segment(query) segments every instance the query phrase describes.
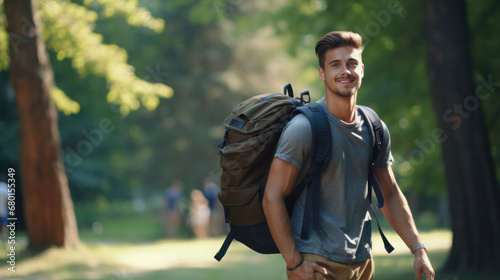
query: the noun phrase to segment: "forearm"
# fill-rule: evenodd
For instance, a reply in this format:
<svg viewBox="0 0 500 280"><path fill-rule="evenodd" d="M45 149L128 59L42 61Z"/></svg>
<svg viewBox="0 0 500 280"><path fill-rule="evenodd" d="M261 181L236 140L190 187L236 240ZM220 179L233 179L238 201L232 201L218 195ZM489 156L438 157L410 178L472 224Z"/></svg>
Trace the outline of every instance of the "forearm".
<svg viewBox="0 0 500 280"><path fill-rule="evenodd" d="M266 194L263 200L263 206L264 210L271 234L288 267L292 267L299 263L301 259L301 256L297 248L294 240L289 216L285 206L283 198L278 195Z"/></svg>
<svg viewBox="0 0 500 280"><path fill-rule="evenodd" d="M406 199L398 186L391 168L387 167L388 168L376 168L374 172L381 189L386 204L381 209L381 210L388 221L393 228L405 243L409 247L418 243L421 242L416 226ZM426 275L426 279L433 280L435 274L428 258L426 250L422 248L413 252L415 255L414 266L416 278L414 279L421 279L422 274Z"/></svg>
<svg viewBox="0 0 500 280"><path fill-rule="evenodd" d="M406 199L403 194L399 191L398 191L385 198L385 206L381 210L384 215L391 226L401 238L407 246L413 245L421 241L412 215Z"/></svg>
<svg viewBox="0 0 500 280"><path fill-rule="evenodd" d="M294 240L289 216L284 202L285 198L290 192L293 189L298 172L296 168L286 162L277 158L272 162L263 200L263 207L269 228L274 240L288 267L293 267L300 262L301 256L297 248Z"/></svg>
<svg viewBox="0 0 500 280"><path fill-rule="evenodd" d="M406 199L398 186L391 168L387 167L388 168L378 168L374 170L376 177L378 181L386 204L380 209L392 227L398 234L408 247L421 241L410 209Z"/></svg>

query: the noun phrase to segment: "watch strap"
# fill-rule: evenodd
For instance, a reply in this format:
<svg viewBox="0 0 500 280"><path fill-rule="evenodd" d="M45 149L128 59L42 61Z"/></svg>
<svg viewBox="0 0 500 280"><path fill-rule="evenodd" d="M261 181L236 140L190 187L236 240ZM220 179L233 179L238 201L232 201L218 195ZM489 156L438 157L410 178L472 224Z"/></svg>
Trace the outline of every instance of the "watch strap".
<svg viewBox="0 0 500 280"><path fill-rule="evenodd" d="M427 253L427 250L425 244L422 242L420 242L410 246L409 248L412 254L416 253L414 252L420 249L424 249Z"/></svg>

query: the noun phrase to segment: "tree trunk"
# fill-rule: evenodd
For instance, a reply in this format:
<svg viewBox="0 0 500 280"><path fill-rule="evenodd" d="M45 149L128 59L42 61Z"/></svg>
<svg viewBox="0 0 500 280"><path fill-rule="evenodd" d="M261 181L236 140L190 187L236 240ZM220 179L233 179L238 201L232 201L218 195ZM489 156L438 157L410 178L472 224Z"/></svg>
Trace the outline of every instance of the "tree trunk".
<svg viewBox="0 0 500 280"><path fill-rule="evenodd" d="M496 180L487 129L482 112L480 102L487 102L497 84L491 82L491 76L481 79L482 85L475 86L473 81L470 57L468 28L467 28L465 4L463 0L423 0L424 34L426 40L428 73L434 105L441 130L438 139L442 143L443 157L445 162L453 236L453 242L450 254L443 270L452 272L499 273L498 266L500 262L500 202L499 187Z"/></svg>
<svg viewBox="0 0 500 280"><path fill-rule="evenodd" d="M57 111L51 99L50 94L53 84L53 74L43 38L40 18L37 13L37 7L36 0L5 0L5 11L7 18L10 47L10 79L15 90L20 124L21 152L21 168L20 172L22 181L21 189L24 200L25 223L28 234L29 244L29 249L37 251L53 246L75 247L79 242L75 216L68 186L67 178L61 163L60 148L60 138L57 126Z"/></svg>

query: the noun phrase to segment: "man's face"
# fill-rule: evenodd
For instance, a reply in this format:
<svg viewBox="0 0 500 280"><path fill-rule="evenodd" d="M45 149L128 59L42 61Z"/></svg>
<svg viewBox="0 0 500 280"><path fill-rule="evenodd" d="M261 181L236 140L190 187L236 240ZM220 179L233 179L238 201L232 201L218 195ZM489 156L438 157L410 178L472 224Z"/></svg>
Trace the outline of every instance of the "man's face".
<svg viewBox="0 0 500 280"><path fill-rule="evenodd" d="M339 96L344 97L350 97L354 95L361 85L362 79L364 75L364 65L362 64L361 53L362 51L349 46L346 46L328 50L325 54L324 69L320 67L319 70L320 78L325 82L326 90Z"/></svg>

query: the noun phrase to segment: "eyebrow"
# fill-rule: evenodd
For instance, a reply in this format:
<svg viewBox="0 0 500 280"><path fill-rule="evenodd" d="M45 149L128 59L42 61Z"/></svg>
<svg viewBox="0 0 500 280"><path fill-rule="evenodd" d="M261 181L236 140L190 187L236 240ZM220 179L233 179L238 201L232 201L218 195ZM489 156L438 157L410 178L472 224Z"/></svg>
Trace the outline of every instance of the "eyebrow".
<svg viewBox="0 0 500 280"><path fill-rule="evenodd" d="M346 61L351 62L353 61L358 63L360 62L356 59L354 58L350 58ZM331 64L337 62L341 62L341 60L337 59L331 61L327 64Z"/></svg>

